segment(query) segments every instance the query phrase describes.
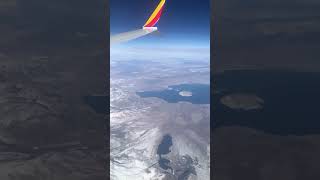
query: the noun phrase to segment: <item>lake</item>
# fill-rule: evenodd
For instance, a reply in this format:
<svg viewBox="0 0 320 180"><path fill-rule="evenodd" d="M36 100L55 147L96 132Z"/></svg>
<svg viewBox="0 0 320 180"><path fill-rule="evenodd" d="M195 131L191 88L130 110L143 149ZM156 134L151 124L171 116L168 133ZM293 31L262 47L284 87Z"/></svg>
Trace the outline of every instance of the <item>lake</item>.
<svg viewBox="0 0 320 180"><path fill-rule="evenodd" d="M229 71L214 76L215 88L219 93L215 94L212 99L213 115L214 119L212 121L213 128L221 126L232 126L236 125L248 127L261 130L270 133L284 135L292 134L296 135L313 134L320 133L319 109L320 95L320 73L306 72L265 71L252 70L242 71ZM221 104L220 101L221 97L234 93L249 93L257 95L264 100L263 108L258 110L245 111L233 110Z"/></svg>
<svg viewBox="0 0 320 180"><path fill-rule="evenodd" d="M173 144L171 135L167 134L165 135L164 135L161 142L158 146L157 153L159 156L159 160L158 162L160 167L165 170L169 169L173 170L172 169L168 164L170 163L170 160L167 159L162 157L161 155L164 155L170 153L170 148Z"/></svg>
<svg viewBox="0 0 320 180"><path fill-rule="evenodd" d="M166 89L158 91L149 91L137 92L137 96L138 95L143 98L154 97L162 99L169 103L188 102L192 103L193 104L210 104L210 85L208 84L181 84L179 85L174 85L170 86Z"/></svg>

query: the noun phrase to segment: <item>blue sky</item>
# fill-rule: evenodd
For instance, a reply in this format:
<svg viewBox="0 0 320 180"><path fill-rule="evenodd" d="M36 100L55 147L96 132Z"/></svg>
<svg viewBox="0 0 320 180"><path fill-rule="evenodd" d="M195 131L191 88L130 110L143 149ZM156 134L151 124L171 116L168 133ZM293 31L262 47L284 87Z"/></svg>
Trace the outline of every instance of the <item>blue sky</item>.
<svg viewBox="0 0 320 180"><path fill-rule="evenodd" d="M159 32L154 34L143 37L127 43L124 46L146 47L205 47L209 48L210 42L210 0L167 0L162 16L157 25L159 29ZM142 27L157 5L161 1L157 0L110 0L110 26L111 34L113 34L135 30Z"/></svg>

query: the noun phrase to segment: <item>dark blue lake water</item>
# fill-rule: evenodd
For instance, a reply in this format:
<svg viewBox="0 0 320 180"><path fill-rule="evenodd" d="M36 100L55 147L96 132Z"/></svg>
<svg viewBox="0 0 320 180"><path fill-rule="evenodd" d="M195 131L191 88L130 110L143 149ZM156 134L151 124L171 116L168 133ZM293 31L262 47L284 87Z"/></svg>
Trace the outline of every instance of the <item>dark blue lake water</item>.
<svg viewBox="0 0 320 180"><path fill-rule="evenodd" d="M161 142L158 146L157 153L159 156L159 160L158 162L160 167L165 170L169 169L173 170L172 169L168 164L170 163L170 160L167 159L162 157L161 155L164 155L170 153L170 148L173 144L171 135L167 134L168 135L163 136L163 138Z"/></svg>
<svg viewBox="0 0 320 180"><path fill-rule="evenodd" d="M105 113L109 112L109 108L110 101L108 96L97 96L92 95L88 96L85 96L83 99L85 103L95 110L96 113L103 114L107 114Z"/></svg>
<svg viewBox="0 0 320 180"><path fill-rule="evenodd" d="M211 124L215 127L232 125L239 125L261 130L271 133L285 135L292 134L299 135L320 133L319 109L320 97L320 73L306 72L263 71L257 71L252 70L248 71L229 71L214 76L215 88L223 91L212 98L213 116L213 120ZM264 100L264 109L252 111L237 111L226 107L220 103L220 98L225 95L232 93L238 93L240 92L251 93L256 95Z"/></svg>
<svg viewBox="0 0 320 180"><path fill-rule="evenodd" d="M172 143L172 137L168 134L164 136L161 142L158 146L157 153L158 155L162 155L170 153L170 148L173 144Z"/></svg>
<svg viewBox="0 0 320 180"><path fill-rule="evenodd" d="M149 91L137 92L138 95L143 98L154 97L156 97L164 100L170 103L175 103L184 101L185 102L189 102L193 104L210 104L210 85L208 84L181 84L179 85L174 85L170 86L166 89L159 91ZM178 93L182 91L189 92L193 93L192 94L191 96L183 96Z"/></svg>

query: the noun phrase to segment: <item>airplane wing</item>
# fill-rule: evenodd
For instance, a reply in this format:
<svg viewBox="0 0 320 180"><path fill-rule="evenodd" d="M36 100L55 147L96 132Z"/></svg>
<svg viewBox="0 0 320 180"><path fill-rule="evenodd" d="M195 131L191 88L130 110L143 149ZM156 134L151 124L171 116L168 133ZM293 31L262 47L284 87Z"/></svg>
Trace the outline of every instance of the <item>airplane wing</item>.
<svg viewBox="0 0 320 180"><path fill-rule="evenodd" d="M118 34L112 35L110 37L110 45L117 44L125 42L136 39L140 37L144 36L158 30L157 26L156 28L155 26L159 20L162 14L163 8L165 4L166 0L161 0L157 7L156 8L146 22L142 28L140 29L135 30Z"/></svg>

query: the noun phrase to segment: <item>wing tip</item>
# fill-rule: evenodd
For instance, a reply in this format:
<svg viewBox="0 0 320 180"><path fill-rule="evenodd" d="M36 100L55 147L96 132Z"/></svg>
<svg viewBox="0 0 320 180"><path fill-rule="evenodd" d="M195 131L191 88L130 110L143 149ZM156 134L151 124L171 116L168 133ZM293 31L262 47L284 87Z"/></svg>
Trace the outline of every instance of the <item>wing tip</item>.
<svg viewBox="0 0 320 180"><path fill-rule="evenodd" d="M166 0L161 0L157 7L149 18L146 22L143 27L154 27L159 20L161 16L163 8L165 4Z"/></svg>
<svg viewBox="0 0 320 180"><path fill-rule="evenodd" d="M147 30L154 30L154 31L159 29L156 27L149 27L143 26L142 29Z"/></svg>

